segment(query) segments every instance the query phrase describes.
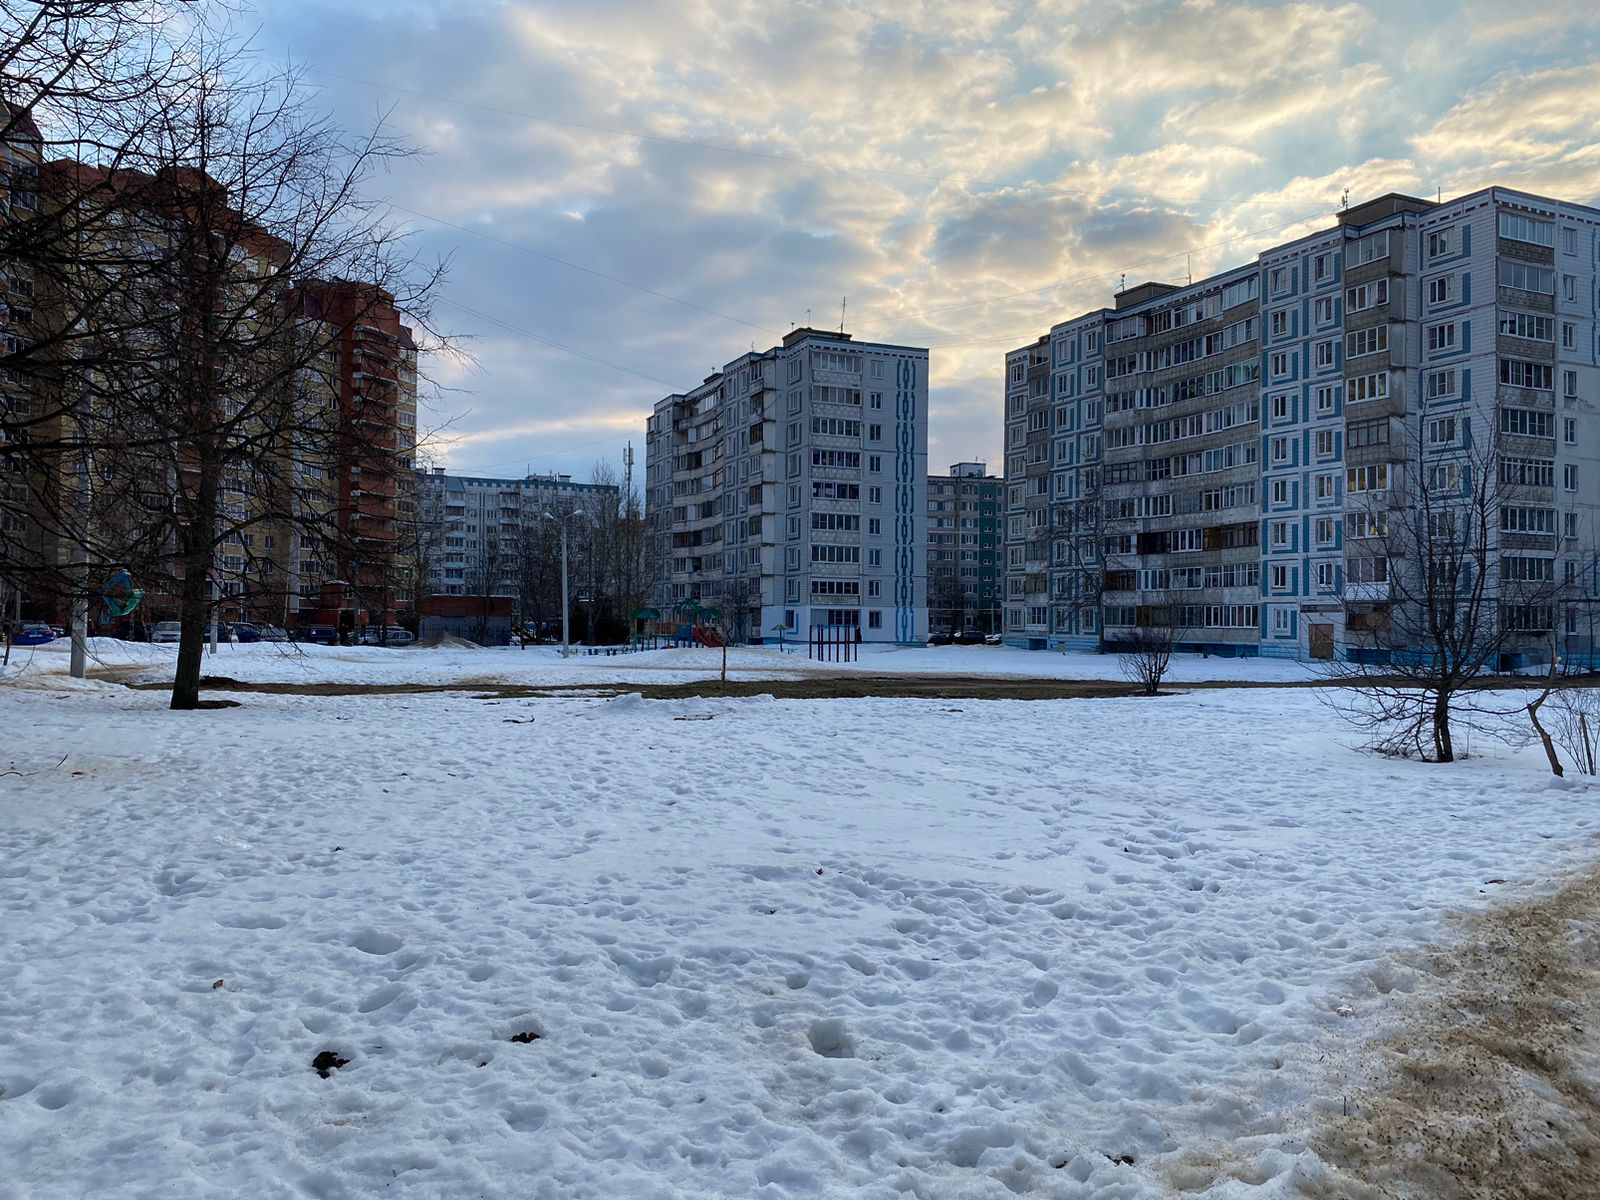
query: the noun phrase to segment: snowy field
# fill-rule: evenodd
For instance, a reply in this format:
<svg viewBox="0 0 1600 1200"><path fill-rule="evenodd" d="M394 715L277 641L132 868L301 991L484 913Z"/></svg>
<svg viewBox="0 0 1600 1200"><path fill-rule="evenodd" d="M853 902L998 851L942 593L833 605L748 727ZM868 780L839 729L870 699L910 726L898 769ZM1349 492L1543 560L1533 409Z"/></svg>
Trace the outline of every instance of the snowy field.
<svg viewBox="0 0 1600 1200"><path fill-rule="evenodd" d="M41 650L0 699L0 1197L290 1197L701 1198L1278 1197L1344 1194L1303 1134L1337 1098L1337 1074L1418 983L1403 952L1448 933L1446 916L1535 890L1591 856L1600 821L1591 795L1551 788L1537 755L1497 753L1446 769L1358 755L1312 690L1231 690L1142 699L1017 702L556 699L477 701L465 693L327 698L243 694L241 708L172 715L163 694L63 678L64 655ZM331 650L295 660L315 678L394 678L401 660L459 674L556 681L713 664L696 652L564 664L546 652ZM985 648L873 654L864 666L1032 672L1116 663ZM231 647L217 674L271 676L292 661L266 647ZM324 1052L348 1061L322 1078L311 1064ZM158 677L165 648L134 647ZM1199 678L1239 664L1208 660Z"/></svg>
<svg viewBox="0 0 1600 1200"><path fill-rule="evenodd" d="M221 646L204 660L203 672L249 682L296 683L387 683L445 684L459 682L546 685L687 682L719 677L722 652L698 647L592 657L579 651L564 661L558 647L430 648L335 647L255 643ZM787 649L742 647L729 650L729 676L745 680L796 678L816 674L950 674L1069 680L1123 678L1117 656L1034 652L1007 647L865 647L858 661L844 665L810 661L803 645ZM1320 677L1315 666L1288 660L1221 658L1177 655L1169 677L1172 682L1231 681L1300 682ZM91 669L125 672L125 678L149 682L171 681L177 646L90 639ZM59 640L42 647L13 651L13 675L64 674L68 664L67 642Z"/></svg>

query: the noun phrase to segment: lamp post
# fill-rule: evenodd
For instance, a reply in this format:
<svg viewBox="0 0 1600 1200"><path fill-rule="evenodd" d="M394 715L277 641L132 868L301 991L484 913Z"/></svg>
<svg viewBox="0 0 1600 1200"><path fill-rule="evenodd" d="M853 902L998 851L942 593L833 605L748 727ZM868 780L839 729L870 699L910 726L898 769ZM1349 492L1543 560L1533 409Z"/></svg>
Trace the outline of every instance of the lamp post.
<svg viewBox="0 0 1600 1200"><path fill-rule="evenodd" d="M570 518L583 516L582 510L574 510L559 518L547 511L542 514L548 520L560 520L561 540L562 653L564 659L569 656L569 617L570 613L568 571L568 533Z"/></svg>

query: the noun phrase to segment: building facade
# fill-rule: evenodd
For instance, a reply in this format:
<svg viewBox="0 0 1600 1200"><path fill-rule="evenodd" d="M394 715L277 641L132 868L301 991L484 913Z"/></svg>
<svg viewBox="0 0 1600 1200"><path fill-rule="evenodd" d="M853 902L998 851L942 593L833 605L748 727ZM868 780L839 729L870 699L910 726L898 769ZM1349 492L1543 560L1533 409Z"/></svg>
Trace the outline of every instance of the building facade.
<svg viewBox="0 0 1600 1200"><path fill-rule="evenodd" d="M526 475L520 479L453 474L441 466L416 477L416 500L421 537L422 575L430 595L494 595L517 598L526 583L525 558L532 546L541 550L541 571L554 556L545 552L560 542L557 523L572 514L595 514L617 510L620 490L610 483L578 483L569 475Z"/></svg>
<svg viewBox="0 0 1600 1200"><path fill-rule="evenodd" d="M1003 479L989 474L983 462L954 463L947 475L928 477L928 600L930 633L976 629L988 634L1002 630L1002 594L1001 590Z"/></svg>
<svg viewBox="0 0 1600 1200"><path fill-rule="evenodd" d="M1252 263L1188 285L1145 284L1117 294L1114 307L1077 316L1006 356L1006 638L1015 645L1085 649L1124 643L1158 620L1182 627L1182 644L1221 654L1346 657L1361 638L1366 600L1381 611L1390 581L1374 505L1395 508L1466 487L1475 468L1495 473L1504 496L1488 535L1503 579L1548 578L1572 584L1561 603L1531 617L1530 636L1554 632L1580 653L1593 653L1588 631L1600 518L1600 381L1596 325L1600 210L1494 187L1443 204L1393 194L1343 211L1336 225L1266 251Z"/></svg>
<svg viewBox="0 0 1600 1200"><path fill-rule="evenodd" d="M817 625L857 628L863 641L911 644L927 638L927 350L855 341L847 334L800 327L773 348L735 358L692 390L659 400L647 424L646 521L658 608L666 611L690 601L722 610L740 640L778 640L777 627L802 632Z"/></svg>

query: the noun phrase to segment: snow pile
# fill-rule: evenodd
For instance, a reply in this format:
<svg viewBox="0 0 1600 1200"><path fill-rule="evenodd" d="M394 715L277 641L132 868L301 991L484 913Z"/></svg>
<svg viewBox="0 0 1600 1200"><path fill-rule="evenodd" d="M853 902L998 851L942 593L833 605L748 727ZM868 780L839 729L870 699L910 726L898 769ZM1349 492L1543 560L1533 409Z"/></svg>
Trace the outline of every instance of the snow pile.
<svg viewBox="0 0 1600 1200"><path fill-rule="evenodd" d="M465 695L246 696L243 709L170 715L162 695L102 687L73 693L0 688L10 774L0 776L0 1128L1 1196L45 1200L92 1195L622 1197L1111 1198L1288 1196L1327 1171L1276 1114L1317 1100L1319 1060L1365 1038L1418 977L1392 950L1441 935L1447 913L1517 893L1588 853L1600 816L1583 794L1547 789L1536 755L1435 768L1353 754L1312 692L1233 690L1149 700L1034 702L473 699ZM1217 1179L1240 1138L1251 1139L1252 1166Z"/></svg>

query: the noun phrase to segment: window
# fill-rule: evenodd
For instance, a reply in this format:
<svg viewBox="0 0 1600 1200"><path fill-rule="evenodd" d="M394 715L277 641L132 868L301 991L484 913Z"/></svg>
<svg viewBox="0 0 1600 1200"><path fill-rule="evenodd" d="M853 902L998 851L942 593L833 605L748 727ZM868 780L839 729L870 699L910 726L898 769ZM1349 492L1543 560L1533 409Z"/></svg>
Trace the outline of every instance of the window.
<svg viewBox="0 0 1600 1200"><path fill-rule="evenodd" d="M1427 344L1430 352L1446 351L1454 348L1457 341L1457 327L1455 322L1428 327L1427 333Z"/></svg>
<svg viewBox="0 0 1600 1200"><path fill-rule="evenodd" d="M1548 582L1554 580L1554 560L1549 558L1503 555L1500 559L1500 577L1503 582Z"/></svg>
<svg viewBox="0 0 1600 1200"><path fill-rule="evenodd" d="M1269 525L1270 544L1275 549L1292 548L1293 542L1293 521L1271 521Z"/></svg>
<svg viewBox="0 0 1600 1200"><path fill-rule="evenodd" d="M1363 555L1352 557L1349 561L1347 571L1347 582L1354 584L1382 583L1387 581L1387 558Z"/></svg>
<svg viewBox="0 0 1600 1200"><path fill-rule="evenodd" d="M1577 232L1575 228L1562 228L1562 253L1569 255L1577 254L1576 238Z"/></svg>
<svg viewBox="0 0 1600 1200"><path fill-rule="evenodd" d="M1428 303L1435 306L1447 303L1454 299L1455 291L1455 275L1436 277L1428 282Z"/></svg>
<svg viewBox="0 0 1600 1200"><path fill-rule="evenodd" d="M1336 567L1333 561L1323 561L1316 564L1316 585L1318 591L1327 592L1334 590L1336 586Z"/></svg>
<svg viewBox="0 0 1600 1200"><path fill-rule="evenodd" d="M1335 342L1330 340L1317 343L1315 347L1315 366L1319 369L1330 368L1336 365ZM1379 327L1374 330L1364 331L1365 333L1378 335L1378 339L1386 346L1387 342L1387 327Z"/></svg>
<svg viewBox="0 0 1600 1200"><path fill-rule="evenodd" d="M1426 378L1426 392L1428 400L1433 400L1454 397L1457 392L1457 373L1455 368L1430 372Z"/></svg>
<svg viewBox="0 0 1600 1200"><path fill-rule="evenodd" d="M1274 564L1270 566L1269 579L1269 585L1272 591L1286 591L1289 587L1289 572L1287 564Z"/></svg>
<svg viewBox="0 0 1600 1200"><path fill-rule="evenodd" d="M1578 491L1578 467L1574 465L1565 465L1563 469L1563 485L1565 491L1574 492Z"/></svg>
<svg viewBox="0 0 1600 1200"><path fill-rule="evenodd" d="M882 460L880 455L869 455L867 459L867 470L871 473L880 473L882 469Z"/></svg>
<svg viewBox="0 0 1600 1200"><path fill-rule="evenodd" d="M1542 411L1514 408L1501 408L1499 416L1499 427L1501 434L1527 437L1554 438L1554 414Z"/></svg>
<svg viewBox="0 0 1600 1200"><path fill-rule="evenodd" d="M1323 281L1331 278L1333 271L1333 260L1331 254L1324 253L1313 258L1313 277L1315 281Z"/></svg>
<svg viewBox="0 0 1600 1200"><path fill-rule="evenodd" d="M1547 316L1515 310L1503 310L1498 323L1499 332L1503 335L1541 341L1553 341L1554 331L1554 320Z"/></svg>
<svg viewBox="0 0 1600 1200"><path fill-rule="evenodd" d="M1289 355L1284 352L1275 352L1271 357L1270 371L1273 377L1281 377L1287 375L1289 370Z"/></svg>
<svg viewBox="0 0 1600 1200"><path fill-rule="evenodd" d="M1388 487L1388 464L1374 464L1374 465L1346 468L1346 493L1356 493L1383 490Z"/></svg>
<svg viewBox="0 0 1600 1200"><path fill-rule="evenodd" d="M1448 255L1451 251L1451 230L1447 229L1429 233L1427 240L1427 256L1430 260L1435 259Z"/></svg>
<svg viewBox="0 0 1600 1200"><path fill-rule="evenodd" d="M1269 332L1275 338L1285 336L1289 333L1289 315L1287 310L1273 311L1269 316Z"/></svg>
<svg viewBox="0 0 1600 1200"><path fill-rule="evenodd" d="M1551 509L1502 506L1500 527L1503 532L1522 534L1553 536L1555 531L1555 511Z"/></svg>
<svg viewBox="0 0 1600 1200"><path fill-rule="evenodd" d="M1502 212L1499 216L1499 233L1502 238L1520 241L1553 248L1555 244L1555 227L1553 223L1540 220L1514 213Z"/></svg>
<svg viewBox="0 0 1600 1200"><path fill-rule="evenodd" d="M1383 351L1388 348L1388 325L1380 325L1346 334L1346 357L1358 357ZM1331 353L1328 357L1330 366L1332 361ZM1322 365L1320 352L1318 365Z"/></svg>
<svg viewBox="0 0 1600 1200"><path fill-rule="evenodd" d="M1380 538L1387 535L1387 514L1380 512L1371 512L1360 511L1345 514L1345 535L1351 539Z"/></svg>
<svg viewBox="0 0 1600 1200"><path fill-rule="evenodd" d="M1275 420L1286 420L1289 416L1289 395L1276 395L1270 398L1271 417Z"/></svg>
<svg viewBox="0 0 1600 1200"><path fill-rule="evenodd" d="M1336 519L1332 517L1321 517L1316 520L1314 527L1316 543L1323 545L1331 544L1335 541L1337 526Z"/></svg>
<svg viewBox="0 0 1600 1200"><path fill-rule="evenodd" d="M1335 315L1334 301L1333 297L1321 297L1314 302L1314 321L1320 326L1332 323Z"/></svg>
<svg viewBox="0 0 1600 1200"><path fill-rule="evenodd" d="M1389 391L1389 374L1386 370L1365 375L1353 377L1348 380L1347 395L1350 404L1387 398Z"/></svg>
<svg viewBox="0 0 1600 1200"><path fill-rule="evenodd" d="M1431 419L1428 423L1428 444L1433 445L1445 445L1452 444L1456 441L1457 419L1453 417Z"/></svg>
<svg viewBox="0 0 1600 1200"><path fill-rule="evenodd" d="M1380 279L1348 288L1346 292L1346 314L1358 312L1388 304L1388 279Z"/></svg>
<svg viewBox="0 0 1600 1200"><path fill-rule="evenodd" d="M1576 445L1578 438L1578 427L1577 418L1567 417L1563 419L1563 443L1569 445Z"/></svg>
<svg viewBox="0 0 1600 1200"><path fill-rule="evenodd" d="M1315 431L1315 452L1318 458L1332 458L1336 452L1335 431L1327 429Z"/></svg>
<svg viewBox="0 0 1600 1200"><path fill-rule="evenodd" d="M1271 501L1274 506L1283 507L1289 505L1289 482L1285 479L1272 480L1271 487Z"/></svg>
<svg viewBox="0 0 1600 1200"><path fill-rule="evenodd" d="M1290 439L1286 437L1273 437L1270 442L1270 446L1272 461L1276 463L1284 463L1289 461L1290 455Z"/></svg>
<svg viewBox="0 0 1600 1200"><path fill-rule="evenodd" d="M1574 512L1568 512L1564 514L1563 522L1564 526L1564 536L1568 538L1576 538L1578 535L1578 514Z"/></svg>
<svg viewBox="0 0 1600 1200"><path fill-rule="evenodd" d="M1323 385L1317 387L1315 393L1316 410L1318 414L1330 414L1335 411L1337 403L1337 388L1333 385Z"/></svg>
<svg viewBox="0 0 1600 1200"><path fill-rule="evenodd" d="M1567 369L1562 371L1563 381L1563 396L1567 398L1576 398L1578 394L1578 373L1574 370Z"/></svg>
<svg viewBox="0 0 1600 1200"><path fill-rule="evenodd" d="M1565 300L1572 301L1576 300L1576 277L1571 275L1563 275L1563 296Z"/></svg>
<svg viewBox="0 0 1600 1200"><path fill-rule="evenodd" d="M881 610L869 610L867 614L867 627L870 629L882 629L882 614Z"/></svg>
<svg viewBox="0 0 1600 1200"><path fill-rule="evenodd" d="M1390 419L1381 417L1372 419L1350 422L1347 433L1347 446L1351 448L1388 444L1390 437Z"/></svg>
<svg viewBox="0 0 1600 1200"><path fill-rule="evenodd" d="M1320 473L1315 478L1315 494L1318 501L1336 499L1337 481L1337 475L1330 473Z"/></svg>
<svg viewBox="0 0 1600 1200"><path fill-rule="evenodd" d="M1501 457L1500 462L1500 481L1502 485L1550 488L1554 486L1554 460L1544 458Z"/></svg>
<svg viewBox="0 0 1600 1200"><path fill-rule="evenodd" d="M1553 387L1553 367L1547 364L1511 359L1499 359L1499 378L1502 385L1526 389L1549 390Z"/></svg>
<svg viewBox="0 0 1600 1200"><path fill-rule="evenodd" d="M877 505L882 503L882 491L881 487L875 486L868 487L868 503Z"/></svg>
<svg viewBox="0 0 1600 1200"><path fill-rule="evenodd" d="M1502 259L1498 265L1498 279L1500 286L1513 289L1554 296L1555 288L1555 277L1552 269L1512 260Z"/></svg>
<svg viewBox="0 0 1600 1200"><path fill-rule="evenodd" d="M1564 349L1571 350L1576 349L1576 328L1574 324L1567 322L1562 325L1562 345Z"/></svg>

